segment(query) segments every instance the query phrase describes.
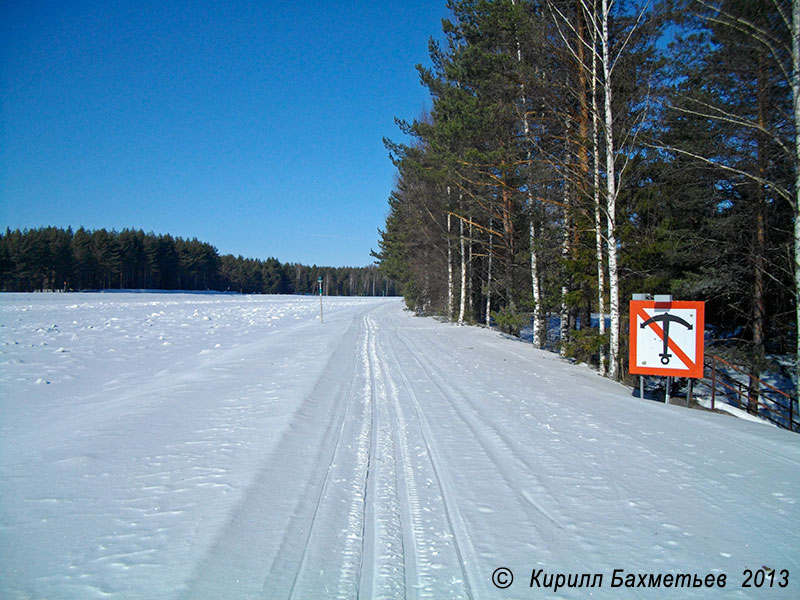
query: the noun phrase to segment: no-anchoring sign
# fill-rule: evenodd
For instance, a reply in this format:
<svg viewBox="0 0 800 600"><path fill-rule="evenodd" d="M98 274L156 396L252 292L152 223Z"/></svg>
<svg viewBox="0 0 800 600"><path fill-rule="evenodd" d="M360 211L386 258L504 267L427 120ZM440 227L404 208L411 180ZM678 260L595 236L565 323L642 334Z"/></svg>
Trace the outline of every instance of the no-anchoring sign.
<svg viewBox="0 0 800 600"><path fill-rule="evenodd" d="M630 343L629 370L630 374L672 376L698 378L703 377L704 331L704 303L683 301L667 302L659 302L647 300L632 300L630 304Z"/></svg>

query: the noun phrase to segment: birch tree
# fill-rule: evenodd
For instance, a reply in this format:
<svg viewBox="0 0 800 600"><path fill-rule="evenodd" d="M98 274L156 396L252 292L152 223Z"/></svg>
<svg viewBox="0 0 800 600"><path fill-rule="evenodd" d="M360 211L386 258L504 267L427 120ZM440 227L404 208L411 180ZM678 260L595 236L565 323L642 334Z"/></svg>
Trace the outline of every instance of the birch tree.
<svg viewBox="0 0 800 600"><path fill-rule="evenodd" d="M535 209L535 202L530 174L526 183L526 197L529 223L528 234L530 261L531 290L533 301L533 320L532 343L535 348L543 347L544 315L542 308L542 297L540 284L538 246L536 242L537 232L536 218L538 213ZM523 137L525 144L525 153L528 166L527 172L530 173L534 146L528 112L528 98L524 76L520 74L519 81L520 108ZM520 70L523 66L522 47L518 30L515 26L514 33L517 66ZM515 18L518 20L523 16L515 10ZM512 4L516 9L519 0L512 0Z"/></svg>
<svg viewBox="0 0 800 600"><path fill-rule="evenodd" d="M598 327L601 337L605 332L605 315L606 311L605 296L605 265L603 248L604 240L602 229L602 210L600 192L600 169L599 118L597 96L598 79L597 74L597 30L594 26L590 28L591 68L590 74L591 90L592 146L593 166L593 178L592 183L594 227L595 231L595 256L597 276L597 296L599 321ZM605 351L601 347L599 360L601 373L605 373L607 368ZM590 14L586 3L582 3L582 8L587 17L591 14L596 14L596 5L593 1Z"/></svg>
<svg viewBox="0 0 800 600"><path fill-rule="evenodd" d="M459 219L460 268L460 297L458 318L457 320L458 324L463 325L465 321L466 302L467 292L467 276L468 264L466 250L466 243L464 231L464 219ZM459 193L459 210L463 210L463 195Z"/></svg>
<svg viewBox="0 0 800 600"><path fill-rule="evenodd" d="M604 103L604 118L603 125L605 142L606 168L606 208L607 230L606 235L608 259L609 284L610 338L608 375L613 379L618 377L620 341L620 306L617 238L616 233L616 203L617 199L616 150L614 135L614 115L612 107L613 99L613 88L611 79L613 68L609 42L609 26L610 4L609 0L601 0L600 35L602 53L600 60L603 75L602 84Z"/></svg>
<svg viewBox="0 0 800 600"><path fill-rule="evenodd" d="M633 50L633 40L639 36L648 16L649 4L632 2L627 7L626 24L612 32L612 13L617 3L612 0L577 0L577 18L571 18L558 4L551 2L555 25L562 41L579 66L581 126L584 147L588 146L588 120L582 115L591 113L593 169L592 186L592 218L595 232L594 247L597 278L597 300L601 331L605 330L605 276L604 259L607 259L610 329L608 375L613 378L620 378L621 317L619 256L621 248L617 227L619 193L623 183L619 178L631 156L640 121L625 114L625 128L618 125L616 111L620 108L647 102L640 99L616 99L615 94L621 80L632 75L628 73L619 73L620 66ZM588 179L588 166L585 158L580 157L581 175L579 182ZM618 133L623 130L624 145L618 142ZM602 96L602 105L597 99ZM605 361L601 351L601 360Z"/></svg>

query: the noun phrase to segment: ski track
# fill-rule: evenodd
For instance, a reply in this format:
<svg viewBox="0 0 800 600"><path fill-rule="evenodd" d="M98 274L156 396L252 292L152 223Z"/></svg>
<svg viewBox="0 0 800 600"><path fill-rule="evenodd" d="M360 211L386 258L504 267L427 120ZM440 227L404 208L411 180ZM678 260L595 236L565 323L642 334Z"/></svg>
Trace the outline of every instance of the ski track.
<svg viewBox="0 0 800 600"><path fill-rule="evenodd" d="M370 332L363 327L363 318L359 328L358 355L360 363L355 370L346 400L347 408L343 432L338 438L320 496L314 509L314 517L311 521L309 538L305 546L299 568L288 597L293 598L308 598L323 590L333 598L354 598L358 593L362 570L362 558L365 535L368 526L366 517L368 478L371 454L373 427L373 407L371 369L367 350ZM330 565L338 565L338 573L331 571ZM339 542L332 547L329 542L334 538Z"/></svg>
<svg viewBox="0 0 800 600"><path fill-rule="evenodd" d="M79 385L64 366L122 365L118 353L87 353L76 341L83 336L110 335L124 348L176 358L164 366L148 363L148 375L135 385L139 373L120 371L97 392L76 398L75 406L57 405L44 431L54 440L41 454L56 459L54 470L88 478L86 484L71 484L81 495L61 499L56 492L32 494L24 501L34 507L30 522L52 510L89 510L89 522L76 513L69 527L109 520L90 550L72 549L67 576L51 573L15 589L9 597L103 598L110 595L172 599L437 599L528 598L549 592L527 588L532 569L566 573L688 570L737 574L743 540L765 533L757 563L800 570L791 539L800 540L790 524L798 522L800 446L781 432L763 436L757 425L626 398L629 390L485 330L444 325L401 312L395 301L335 305L320 331L313 299L294 300L291 312L276 303L196 298L189 316L180 299L126 301L130 310L144 311L144 317L117 316L114 300L70 306L69 311L101 309L96 328L76 320L71 339L77 348L60 347L49 379L68 390ZM25 362L43 352L31 344L8 362L7 380L48 399ZM164 571L164 551L177 531L184 539L169 586L153 589L150 574ZM130 466L103 463L99 453L119 440L129 440ZM128 474L130 490L105 503L95 497L103 477L121 481ZM202 386L207 388L203 402L185 414L191 425L170 433L180 422L174 409ZM509 565L521 582L502 592L491 585L492 570ZM53 324L34 332L41 345L68 339L67 327ZM0 464L6 482L25 481L22 463ZM638 590L612 590L589 590L600 597L654 597ZM743 481L767 490L752 507L743 500ZM85 429L74 443L74 457L64 449L76 423ZM271 368L263 377L254 365L260 353L268 353ZM668 597L700 597L703 590L668 591ZM588 590L561 589L558 597L583 598ZM124 437L142 427L152 428L151 438ZM35 419L47 414L45 403L30 405ZM263 339L264 326L292 320ZM779 523L770 529L761 518L769 510ZM703 421L703 440L683 434L683 427L698 432ZM20 438L25 451L36 451L36 441ZM239 344L227 344L236 330L244 334ZM189 514L212 519L187 525ZM730 528L729 519L742 521L742 533ZM574 397L603 395L602 403ZM191 342L200 336L205 342L200 352ZM0 534L13 524L4 514ZM298 360L309 373L291 371ZM16 432L20 418L3 431ZM664 498L645 489L655 485ZM491 354L493 370L483 367ZM758 470L769 463L770 475Z"/></svg>
<svg viewBox="0 0 800 600"><path fill-rule="evenodd" d="M491 464L484 472L497 474L508 489L522 505L529 505L545 519L539 519L532 515L532 522L541 535L555 543L564 533L557 531L558 522L542 504L538 502L532 493L515 485L513 471L519 476L519 466L535 478L535 472L517 452L501 431L489 425L490 432L484 431L491 421L486 419L467 398L458 385L447 384L442 377L417 357L421 355L420 349L404 335L400 333L399 338L409 350L409 354L440 392L442 397L450 406L452 415L462 422ZM517 469L501 460L499 456L512 457L517 464ZM535 492L541 496L545 493L543 486L538 483ZM453 402L452 398L458 398L464 403L457 405ZM562 558L568 558L567 554L562 552ZM462 407L469 408L468 413Z"/></svg>
<svg viewBox="0 0 800 600"><path fill-rule="evenodd" d="M353 356L348 384L339 388L330 406L328 426L314 454L314 465L297 477L297 488L306 487L301 493L286 489L287 495L301 499L291 510L288 523L272 563L261 568L268 571L257 593L227 558L248 541L242 538L241 525L261 518L258 502L269 503L264 484L255 483L186 587L183 598L212 598L234 583L239 591L254 597L302 599L311 597L396 599L401 598L475 598L467 574L476 561L466 526L455 502L455 495L433 441L434 437L411 387L376 321L369 313L354 324L337 349L335 356ZM308 441L305 427L298 425L280 444L275 457L295 452ZM311 396L320 397L326 381L343 368L339 361L330 362ZM271 479L280 466L270 460L261 475L264 481ZM399 373L403 382L399 386L392 374ZM405 396L410 396L411 406L404 406ZM237 573L235 582L224 573ZM348 352L351 343L357 352Z"/></svg>
<svg viewBox="0 0 800 600"><path fill-rule="evenodd" d="M257 478L191 579L183 596L187 599L220 597L233 588L243 598L298 597L309 584L310 563L315 559L314 553L329 552L330 540L323 539L320 547L315 546L321 522L331 522L330 507L324 500L345 489L351 479L340 463L348 445L358 438L352 427L362 421L359 412L364 407L357 405L358 366L351 348L361 334L357 320L342 337L306 401L302 405L274 452L267 460ZM252 561L252 549L261 547L258 539L264 527L282 526L278 548L264 548L268 556ZM317 588L332 597L338 597L338 587L333 587L329 577ZM305 460L295 464L296 468L287 473L283 467L284 459L301 455ZM248 553L243 563L235 563L229 558L238 556L242 549ZM343 570L352 567L352 561L341 558L340 562ZM343 371L352 373L343 383L338 374ZM253 527L243 535L241 523L249 524ZM319 432L320 414L324 415L324 430ZM358 480L352 480L357 493ZM349 554L354 554L349 542Z"/></svg>
<svg viewBox="0 0 800 600"><path fill-rule="evenodd" d="M396 433L398 424L390 411L387 384L388 372L377 351L377 340L378 330L371 316L366 319L370 334L369 354L373 391L373 423L372 472L368 480L367 501L370 529L365 531L364 556L373 557L373 564L362 565L362 584L359 589L359 596L390 599L406 597L405 544L403 522L400 507L400 475L396 461L397 451Z"/></svg>
<svg viewBox="0 0 800 600"><path fill-rule="evenodd" d="M356 440L355 446L337 443L311 523L309 536L289 598L307 598L322 590L337 598L473 598L465 573L465 563L459 540L468 538L462 521L457 534L453 516L457 510L433 449L429 428L414 398L414 426L410 429L401 405L399 389L390 374L394 367L384 358L379 329L370 315L362 319L358 345L359 357L348 397L347 433L339 438ZM336 532L341 540L340 551L324 543ZM330 563L341 565L334 584L326 569ZM342 552L339 560L331 560L331 552ZM442 577L443 573L460 573L461 577ZM426 492L420 495L420 477L426 477L422 487ZM288 548L284 547L278 556L288 555ZM403 468L398 468L397 456L402 459ZM413 452L409 446L411 439L416 443Z"/></svg>
<svg viewBox="0 0 800 600"><path fill-rule="evenodd" d="M434 491L434 505L428 504L426 510L432 513L440 513L441 517L433 516L433 523L447 523L448 529L441 537L451 542L440 549L430 546L424 535L426 525L422 518L422 512L418 507L412 514L413 529L419 562L416 567L420 597L472 598L473 594L468 575L469 571L476 563L470 537L454 499L454 493L442 460L434 443L434 437L409 380L390 345L384 347L384 353L392 358L392 362L402 379L403 390L413 404L413 416L418 426L417 458L426 458L422 464L413 462L413 456L407 445L402 446L402 455L407 465L405 473L410 505L414 507L420 506L419 487L414 473L431 472L439 490ZM402 408L401 397L397 385L389 378L398 427L397 431L402 433L401 442L409 439L410 433ZM445 565L450 573L460 573L460 577L455 576L450 579L448 590L437 589L437 571ZM396 337L400 332L391 332ZM432 480L428 478L426 483L431 484Z"/></svg>
<svg viewBox="0 0 800 600"><path fill-rule="evenodd" d="M466 377L443 377L442 372L465 371L461 359L439 337L428 332L416 332L414 336L402 333L398 337L412 351L411 355L452 408L452 412L465 424L504 479L508 494L525 501L541 516L531 514L529 523L538 533L546 548L536 548L539 556L550 556L539 564L558 564L563 570L580 572L588 554L601 563L605 560L598 552L598 541L590 533L596 522L576 523L574 507L561 501L565 485L569 489L570 462L561 460L563 467L557 469L534 458L535 454L517 452L519 438L502 430L510 423L504 420L501 426L493 425L493 415L486 402L476 401L473 390L491 389L490 378L503 378L501 373L488 374L480 369L469 370ZM575 435L562 437L567 456L586 457L598 467L598 474L591 478L604 485L604 494L614 502L603 502L602 506L616 515L616 529L623 539L641 529L653 529L653 536L666 535L651 548L657 565L671 560L684 543L698 534L683 524L674 510L665 511L662 502L641 499L642 490L628 480L640 482L640 477L627 477L609 459L609 449L618 452L623 446L597 443L600 432L589 404L559 407L561 427L573 421L581 424ZM725 464L732 471L727 475L739 485L741 478L755 473L741 474L736 457L726 460L712 455L704 457L692 449L699 445L714 449L715 443L689 443L681 436L665 437L666 425L632 436L626 414L619 419L603 422L606 439L622 439L626 453L653 464L652 472L676 478L679 489L691 490L693 497L706 506L686 505L687 510L718 511L727 505L739 511L748 523L762 520L761 511L736 506L737 486L728 486L703 466ZM754 441L742 445L744 451L753 451L779 467L778 472L798 472L797 448L773 445L783 453L772 451L773 443L754 433L745 437ZM732 446L725 435L731 422L709 422L706 432L724 448L714 452L729 452ZM545 399L529 416L549 430L545 415L550 409L550 401ZM691 423L694 419L715 417L668 407L676 420ZM558 471L567 475L559 486L543 481L536 473L545 473L551 480ZM505 344L500 350L523 360L528 358L516 350L519 344ZM783 548L775 548L775 558L791 562L791 553ZM425 353L440 358L434 370L425 359ZM552 386L557 386L545 372L537 376ZM774 492L772 498L785 502L786 493ZM535 444L538 435L526 431L525 436ZM587 442L593 443L598 451L587 454ZM629 597L640 597L641 593L634 589L626 592ZM575 547L581 550L582 558L575 561ZM551 464L556 456L550 450L547 457ZM507 401L519 403L519 398L503 398ZM674 452L665 452L665 446L674 446ZM719 552L719 556L730 557L728 552ZM782 507L777 514L788 515ZM718 525L710 529L722 533ZM680 495L674 498L683 505Z"/></svg>

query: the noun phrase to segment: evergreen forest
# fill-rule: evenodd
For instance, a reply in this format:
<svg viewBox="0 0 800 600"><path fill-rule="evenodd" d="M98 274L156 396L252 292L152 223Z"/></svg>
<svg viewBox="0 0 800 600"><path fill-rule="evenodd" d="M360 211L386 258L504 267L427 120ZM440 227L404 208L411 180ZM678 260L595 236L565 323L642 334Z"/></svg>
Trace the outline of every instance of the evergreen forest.
<svg viewBox="0 0 800 600"><path fill-rule="evenodd" d="M397 119L404 142L384 140L398 173L376 255L382 273L400 283L408 308L460 323L495 324L514 334L531 324L534 346L557 348L562 354L593 364L611 378L623 379L627 372L627 307L633 293L670 294L677 300L703 300L706 306L707 344L733 358L755 376L770 368L773 355L797 356L800 276L800 145L796 131L800 117L800 0L449 0L441 33L429 41L430 67L418 65L420 80L430 93L430 107L411 120ZM551 336L549 323L560 323L560 335Z"/></svg>
<svg viewBox="0 0 800 600"><path fill-rule="evenodd" d="M81 228L76 230L48 227L22 231L7 229L4 234L0 233L0 291L70 291L108 289L209 290L259 294L319 294L318 278L323 277L323 294L334 296L396 295L395 283L374 266L354 268L348 267L322 267L283 263L274 258L263 260L222 255L209 243L129 229L118 232L102 229L90 231Z"/></svg>

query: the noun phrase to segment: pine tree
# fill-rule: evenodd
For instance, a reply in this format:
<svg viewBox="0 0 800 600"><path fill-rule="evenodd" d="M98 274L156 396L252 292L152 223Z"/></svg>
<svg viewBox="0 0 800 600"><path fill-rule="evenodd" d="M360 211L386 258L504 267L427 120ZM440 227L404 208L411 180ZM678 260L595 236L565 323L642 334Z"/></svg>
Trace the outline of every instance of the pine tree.
<svg viewBox="0 0 800 600"><path fill-rule="evenodd" d="M798 164L795 147L796 133L792 117L791 75L793 67L789 0L766 3L697 0L678 4L679 19L691 33L675 60L677 78L670 104L674 117L669 150L689 161L704 165L716 171L714 228L721 248L713 269L722 275L708 279L719 283L711 292L728 299L719 321L739 325L746 323L749 346L747 359L752 377L757 379L766 364L766 339L780 339L789 306L780 298L788 299L796 286L790 275L793 269L787 258L792 237L786 224L796 217L796 191L792 189ZM685 133L693 129L714 132L713 140L704 145ZM758 389L751 388L750 411L757 411ZM780 316L778 324L770 325L770 315Z"/></svg>

